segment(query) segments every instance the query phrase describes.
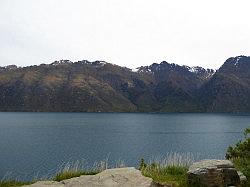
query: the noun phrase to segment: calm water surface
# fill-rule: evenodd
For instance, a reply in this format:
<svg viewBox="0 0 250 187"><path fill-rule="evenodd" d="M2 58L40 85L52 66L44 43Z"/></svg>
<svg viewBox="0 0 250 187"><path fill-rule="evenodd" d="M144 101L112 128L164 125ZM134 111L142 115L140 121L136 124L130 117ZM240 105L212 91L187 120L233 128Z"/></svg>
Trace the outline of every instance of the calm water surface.
<svg viewBox="0 0 250 187"><path fill-rule="evenodd" d="M0 179L6 176L12 176L24 179L31 177L42 177L53 173L64 163L69 161L84 160L91 166L95 162L108 158L111 162L121 159L129 166L136 166L141 157L148 159L159 156L163 156L170 152L174 152L185 153L190 152L202 158L223 158L226 150L229 145L234 143L243 138L242 132L245 128L250 126L250 115L214 114L151 114L129 113L0 113Z"/></svg>

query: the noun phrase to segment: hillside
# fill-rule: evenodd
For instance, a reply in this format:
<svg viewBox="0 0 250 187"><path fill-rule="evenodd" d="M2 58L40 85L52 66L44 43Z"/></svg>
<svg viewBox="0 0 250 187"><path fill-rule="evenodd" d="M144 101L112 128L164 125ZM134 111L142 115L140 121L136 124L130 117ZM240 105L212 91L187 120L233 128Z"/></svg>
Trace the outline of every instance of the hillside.
<svg viewBox="0 0 250 187"><path fill-rule="evenodd" d="M230 58L226 60L226 61L219 69L210 80L210 81L203 85L200 91L200 99L203 106L208 112L250 112L250 57L242 56L237 56L239 57Z"/></svg>
<svg viewBox="0 0 250 187"><path fill-rule="evenodd" d="M42 64L38 66L21 67L17 67L13 65L0 68L0 111L59 111L82 112L250 112L250 57L242 56L237 57L230 58L216 71L199 67L180 66L166 62L139 67L136 72L128 68L101 61L90 62L85 60L76 62L65 60L56 61L50 64Z"/></svg>

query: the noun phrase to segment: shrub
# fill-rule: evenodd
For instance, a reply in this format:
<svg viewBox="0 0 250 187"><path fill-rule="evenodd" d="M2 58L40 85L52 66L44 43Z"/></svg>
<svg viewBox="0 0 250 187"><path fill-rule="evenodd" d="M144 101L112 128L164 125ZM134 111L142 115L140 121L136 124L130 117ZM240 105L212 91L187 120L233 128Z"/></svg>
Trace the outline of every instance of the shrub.
<svg viewBox="0 0 250 187"><path fill-rule="evenodd" d="M250 133L250 129L246 129L244 133L245 137L245 140L241 141L239 141L236 145L232 147L233 146L229 146L228 151L227 149L226 157L227 159L242 158L248 158L249 160L250 156L250 138L248 136Z"/></svg>
<svg viewBox="0 0 250 187"><path fill-rule="evenodd" d="M249 128L244 131L245 138L243 141L239 141L235 146L229 146L229 147L226 154L226 159L230 159L234 164L236 168L242 172L247 178L247 182L246 186L250 186L250 136L249 138L250 132Z"/></svg>

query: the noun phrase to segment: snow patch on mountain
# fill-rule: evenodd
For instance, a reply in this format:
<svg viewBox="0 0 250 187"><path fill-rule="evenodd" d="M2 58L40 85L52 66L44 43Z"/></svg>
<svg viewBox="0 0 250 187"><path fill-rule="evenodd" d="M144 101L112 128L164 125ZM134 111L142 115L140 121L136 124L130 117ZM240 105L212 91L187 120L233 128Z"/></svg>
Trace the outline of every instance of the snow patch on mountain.
<svg viewBox="0 0 250 187"><path fill-rule="evenodd" d="M243 56L239 56L235 58L237 59L236 60L234 64L236 67L238 66L239 62L242 57Z"/></svg>
<svg viewBox="0 0 250 187"><path fill-rule="evenodd" d="M192 72L193 73L198 73L199 71L199 67L189 67L188 71Z"/></svg>
<svg viewBox="0 0 250 187"><path fill-rule="evenodd" d="M51 65L56 66L66 64L72 64L73 62L69 60L58 60L60 61L55 61L52 63L51 64Z"/></svg>

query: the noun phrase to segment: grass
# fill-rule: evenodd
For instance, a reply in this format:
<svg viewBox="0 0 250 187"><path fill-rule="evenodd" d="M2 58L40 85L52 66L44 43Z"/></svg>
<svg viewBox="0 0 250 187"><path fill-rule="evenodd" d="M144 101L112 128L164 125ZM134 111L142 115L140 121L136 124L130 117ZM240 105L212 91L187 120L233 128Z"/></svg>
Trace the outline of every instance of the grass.
<svg viewBox="0 0 250 187"><path fill-rule="evenodd" d="M108 168L108 159L107 159L103 161L98 162L100 163L95 163L91 168L85 167L85 165L84 163L79 161L73 162L69 162L65 164L62 165L56 173L56 174L51 177L41 179L44 180L49 180L60 181L72 178L81 176L82 175L94 175ZM32 182L26 182L17 180L9 179L4 179L0 180L0 187L16 187L20 186L27 185L34 183L40 179L35 178L37 179L32 180ZM124 164L122 163L124 162L118 161L115 166L116 167L120 167Z"/></svg>
<svg viewBox="0 0 250 187"><path fill-rule="evenodd" d="M170 185L174 187L186 187L187 185L187 180L186 173L188 170L188 168L187 167L177 166L173 166L159 167L161 166L154 164L152 164L142 169L142 173L144 176L152 178L154 181L155 182L162 185Z"/></svg>
<svg viewBox="0 0 250 187"><path fill-rule="evenodd" d="M80 170L82 171L74 170L64 170L55 174L55 175L52 179L52 180L60 182L60 181L72 178L81 176L82 175L94 175L98 173L97 171L86 171ZM10 179L7 179L0 181L0 187L16 187L20 186L27 185L37 182L35 180L31 182L26 182L15 180Z"/></svg>
<svg viewBox="0 0 250 187"><path fill-rule="evenodd" d="M100 163L96 163L90 168L86 167L84 163L79 161L73 162L69 162L62 166L61 168L52 179L52 180L60 182L59 181L81 176L82 175L94 175L100 172L109 168L118 168L125 167L125 163L121 160L117 160L115 164L115 166L109 166L108 162L108 158L105 159L105 160L98 162Z"/></svg>
<svg viewBox="0 0 250 187"><path fill-rule="evenodd" d="M93 171L67 171L63 172L57 173L53 179L55 181L59 181L57 182L64 180L76 177L78 177L82 175L94 175L98 173L99 172Z"/></svg>
<svg viewBox="0 0 250 187"><path fill-rule="evenodd" d="M170 153L164 158L162 159L155 159L149 162L149 164L145 162L142 158L140 164L139 168L144 176L152 178L154 182L155 182L162 185L169 185L173 187L186 187L188 186L187 175L188 168L195 160L194 155L187 153L188 154Z"/></svg>
<svg viewBox="0 0 250 187"><path fill-rule="evenodd" d="M14 187L26 185L33 183L31 182L23 182L15 180L3 180L1 181L0 182L0 187Z"/></svg>
<svg viewBox="0 0 250 187"><path fill-rule="evenodd" d="M108 159L105 160L100 162L101 163L96 164L96 163L90 168L86 167L84 163L79 161L73 162L69 162L61 166L61 169L56 173L54 177L52 177L52 180L60 182L59 181L81 176L82 175L94 175L108 168Z"/></svg>

